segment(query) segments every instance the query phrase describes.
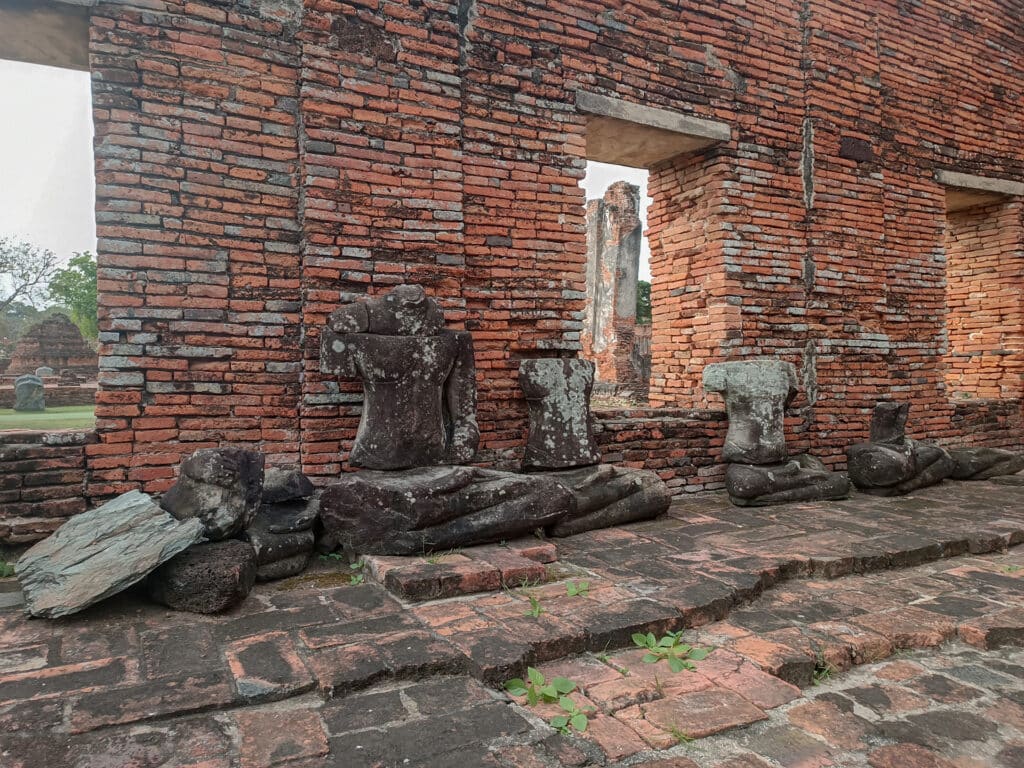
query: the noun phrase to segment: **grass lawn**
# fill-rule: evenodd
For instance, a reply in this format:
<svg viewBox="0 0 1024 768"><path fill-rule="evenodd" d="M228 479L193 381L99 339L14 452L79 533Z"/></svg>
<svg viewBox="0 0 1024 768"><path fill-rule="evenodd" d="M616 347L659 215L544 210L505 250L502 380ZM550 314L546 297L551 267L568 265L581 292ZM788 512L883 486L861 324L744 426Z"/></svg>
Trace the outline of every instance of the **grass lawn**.
<svg viewBox="0 0 1024 768"><path fill-rule="evenodd" d="M68 406L48 408L42 412L17 412L10 409L0 409L0 430L48 430L93 428L95 421L94 406L90 405Z"/></svg>

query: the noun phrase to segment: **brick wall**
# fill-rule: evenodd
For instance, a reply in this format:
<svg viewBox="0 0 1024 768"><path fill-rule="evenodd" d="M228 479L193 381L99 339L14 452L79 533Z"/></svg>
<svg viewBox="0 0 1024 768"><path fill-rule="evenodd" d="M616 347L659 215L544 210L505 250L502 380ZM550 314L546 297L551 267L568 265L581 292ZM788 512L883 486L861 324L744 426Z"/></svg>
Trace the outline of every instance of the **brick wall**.
<svg viewBox="0 0 1024 768"><path fill-rule="evenodd" d="M1021 275L1024 264L1024 206L1017 203L967 209L949 214L946 241L947 266L946 327L948 334L945 377L948 393L955 401L964 398L997 398L1020 399L1024 383L1024 299Z"/></svg>
<svg viewBox="0 0 1024 768"><path fill-rule="evenodd" d="M86 449L96 441L95 433L76 431L52 432L0 432L0 542L11 544L27 543L45 537L72 515L85 511L87 504L85 496L86 474Z"/></svg>
<svg viewBox="0 0 1024 768"><path fill-rule="evenodd" d="M646 409L597 410L594 415L594 433L601 450L603 462L653 470L665 481L675 496L702 491L716 490L724 487L724 467L720 462L721 448L724 442L727 425L724 412L703 410Z"/></svg>
<svg viewBox="0 0 1024 768"><path fill-rule="evenodd" d="M848 443L864 437L876 398L912 398L914 434L977 442L1007 440L1015 401L985 405L968 417L946 394L945 190L934 180L937 168L1008 178L1024 176L1024 132L1018 98L1024 87L1018 13L999 0L954 7L939 0L875 3L865 9L830 0L610 4L583 0L401 0L125 0L92 8L91 62L95 106L101 343L98 443L89 447L89 494L96 498L132 487L166 489L182 453L228 441L261 447L275 463L296 462L322 480L340 471L360 414L358 385L324 379L315 366L319 329L345 293L380 292L401 281L421 282L446 305L452 324L475 334L484 461L512 465L522 450L526 412L514 373L521 357L578 354L584 296L586 119L574 109L577 88L732 125L733 140L651 168L649 221L653 278L652 403L679 408L720 408L699 388L700 372L708 362L774 353L798 364L805 388L790 423L794 446L809 447L837 466Z"/></svg>
<svg viewBox="0 0 1024 768"><path fill-rule="evenodd" d="M89 495L102 497L140 486L147 490L167 489L182 457L198 448L232 442L259 446L278 462L297 461L301 288L297 127L299 55L291 18L273 15L287 3L149 2L97 5L92 12L90 58L94 105L100 323L100 391L96 399L99 443L89 446Z"/></svg>

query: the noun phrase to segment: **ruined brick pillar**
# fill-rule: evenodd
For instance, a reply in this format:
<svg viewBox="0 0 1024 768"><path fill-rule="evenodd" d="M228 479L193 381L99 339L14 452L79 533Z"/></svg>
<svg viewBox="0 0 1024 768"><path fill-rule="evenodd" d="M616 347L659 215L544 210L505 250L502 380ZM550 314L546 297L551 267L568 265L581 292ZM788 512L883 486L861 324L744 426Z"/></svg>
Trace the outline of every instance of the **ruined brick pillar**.
<svg viewBox="0 0 1024 768"><path fill-rule="evenodd" d="M636 322L636 305L642 225L639 215L639 187L619 180L609 186L602 198L588 201L586 213L587 229L587 297L582 336L582 355L596 363L596 380L599 387L607 391L637 390L641 384L637 370L631 363L631 359Z"/></svg>

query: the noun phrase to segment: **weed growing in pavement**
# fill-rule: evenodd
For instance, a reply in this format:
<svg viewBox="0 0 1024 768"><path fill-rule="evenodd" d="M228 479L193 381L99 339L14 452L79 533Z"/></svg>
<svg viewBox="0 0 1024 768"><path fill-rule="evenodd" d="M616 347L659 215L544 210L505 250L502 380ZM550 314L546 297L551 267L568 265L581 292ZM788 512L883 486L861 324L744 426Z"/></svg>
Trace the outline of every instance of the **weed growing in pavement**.
<svg viewBox="0 0 1024 768"><path fill-rule="evenodd" d="M812 684L816 686L827 682L835 671L835 667L822 657L818 657L815 667L812 673Z"/></svg>
<svg viewBox="0 0 1024 768"><path fill-rule="evenodd" d="M578 704L567 696L563 696L558 701L560 706L567 714L552 717L549 721L550 725L564 735L571 735L571 728L581 733L585 732L588 724L588 716L596 711L593 707L588 707L584 710L579 708Z"/></svg>
<svg viewBox="0 0 1024 768"><path fill-rule="evenodd" d="M530 603L530 609L523 614L535 618L539 618L544 611L539 599L533 593L525 593Z"/></svg>
<svg viewBox="0 0 1024 768"><path fill-rule="evenodd" d="M671 670L677 673L685 669L694 671L695 665L691 662L703 660L715 649L708 647L697 647L681 642L682 631L668 633L659 639L652 633L636 633L631 636L635 645L648 651L641 659L646 663L656 663L662 660L666 660Z"/></svg>
<svg viewBox="0 0 1024 768"><path fill-rule="evenodd" d="M575 582L569 581L566 586L567 595L570 597L580 596L581 597L588 597L590 586L588 581Z"/></svg>
<svg viewBox="0 0 1024 768"><path fill-rule="evenodd" d="M558 703L565 714L552 717L548 723L560 732L567 735L574 729L582 734L586 729L589 715L596 711L592 708L582 709L567 695L577 689L577 683L563 677L555 677L548 681L537 668L527 667L527 679L515 678L507 681L504 686L507 692L515 696L525 695L529 706L533 707L540 703Z"/></svg>
<svg viewBox="0 0 1024 768"><path fill-rule="evenodd" d="M692 742L694 739L676 726L672 726L669 731L669 732L676 740L679 744L686 744Z"/></svg>
<svg viewBox="0 0 1024 768"><path fill-rule="evenodd" d="M564 677L555 677L548 681L540 671L533 667L527 667L527 679L517 678L508 680L504 686L509 693L515 696L526 695L528 706L535 706L540 702L552 703L577 689L576 683Z"/></svg>
<svg viewBox="0 0 1024 768"><path fill-rule="evenodd" d="M349 584L354 586L364 583L365 577L363 570L365 566L365 561L361 559L347 564L350 571L349 580ZM344 554L336 552L321 554L320 559L326 562L341 562L346 559Z"/></svg>
<svg viewBox="0 0 1024 768"><path fill-rule="evenodd" d="M455 555L460 554L461 550L459 549L452 549L442 552L436 552L424 557L425 561L429 564L436 565L442 562L444 558Z"/></svg>

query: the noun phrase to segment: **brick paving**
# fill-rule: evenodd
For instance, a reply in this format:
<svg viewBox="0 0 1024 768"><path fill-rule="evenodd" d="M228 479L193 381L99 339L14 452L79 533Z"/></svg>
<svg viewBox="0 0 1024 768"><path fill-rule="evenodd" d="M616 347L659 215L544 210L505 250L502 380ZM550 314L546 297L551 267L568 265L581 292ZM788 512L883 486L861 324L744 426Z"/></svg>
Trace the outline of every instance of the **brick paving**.
<svg viewBox="0 0 1024 768"><path fill-rule="evenodd" d="M727 768L747 766L1019 766L1024 752L1024 660L1015 648L1024 642L1024 550L1012 549L1024 539L1023 489L986 483L950 484L899 500L870 498L751 511L734 509L719 495L688 498L662 520L545 543L534 541L366 567L367 583L349 585L349 568L328 559L300 578L260 586L241 607L217 617L172 613L131 592L65 621L29 621L14 607L0 610L0 765L21 768L64 766L474 766L638 765ZM528 665L578 683L570 698L592 713L585 734L561 735L546 724L558 705L529 707L499 690L505 679L524 674ZM692 671L671 672L666 661L646 663L630 638L636 632L678 631L686 642L716 649ZM448 578L452 569L491 572L498 562L534 569L549 556L541 581L479 593L473 578ZM948 737L957 717L985 722L973 743ZM567 585L584 583L584 594L568 595ZM402 592L413 582L427 590L413 595Z"/></svg>

